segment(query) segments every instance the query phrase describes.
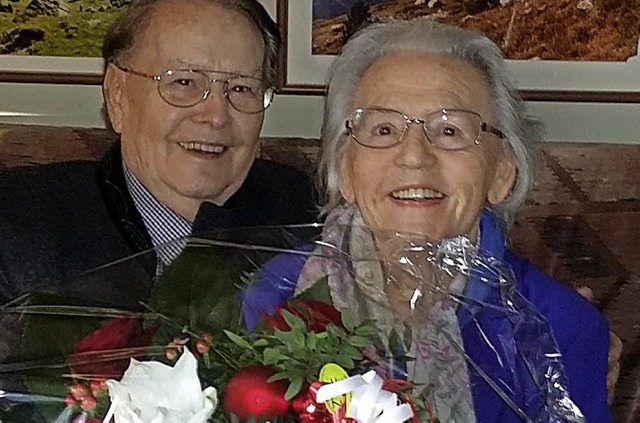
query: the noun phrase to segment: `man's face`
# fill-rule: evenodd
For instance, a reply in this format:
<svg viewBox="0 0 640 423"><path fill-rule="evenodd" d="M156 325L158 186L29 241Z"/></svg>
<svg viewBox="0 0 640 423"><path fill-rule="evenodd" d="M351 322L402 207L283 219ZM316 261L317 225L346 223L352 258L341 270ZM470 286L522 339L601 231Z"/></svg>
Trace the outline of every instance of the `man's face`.
<svg viewBox="0 0 640 423"><path fill-rule="evenodd" d="M160 201L188 219L192 220L201 202L206 201L222 204L241 186L256 155L257 141L263 120L263 113L247 114L235 110L224 96L223 83L211 83L211 92L207 99L191 107L180 108L167 104L159 95L156 82L150 79L124 72L111 64L106 72L104 89L112 125L121 137L123 158L130 170ZM131 55L121 65L139 72L162 76L166 70L190 69L220 71L261 78L264 47L260 33L245 17L208 0L168 0L157 5L148 28L138 41Z"/></svg>

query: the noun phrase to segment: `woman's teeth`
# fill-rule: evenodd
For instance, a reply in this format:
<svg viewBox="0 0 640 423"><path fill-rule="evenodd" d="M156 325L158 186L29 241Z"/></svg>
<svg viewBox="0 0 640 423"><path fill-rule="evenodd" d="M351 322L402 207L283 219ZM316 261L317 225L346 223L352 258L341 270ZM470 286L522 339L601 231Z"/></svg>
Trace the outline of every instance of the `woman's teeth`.
<svg viewBox="0 0 640 423"><path fill-rule="evenodd" d="M194 151L199 151L203 152L210 153L220 154L224 152L225 148L224 146L197 142L180 142L179 145L183 148L187 150Z"/></svg>
<svg viewBox="0 0 640 423"><path fill-rule="evenodd" d="M392 192L391 194L393 198L404 200L415 200L436 199L440 199L444 198L444 194L440 192L426 188L411 188Z"/></svg>

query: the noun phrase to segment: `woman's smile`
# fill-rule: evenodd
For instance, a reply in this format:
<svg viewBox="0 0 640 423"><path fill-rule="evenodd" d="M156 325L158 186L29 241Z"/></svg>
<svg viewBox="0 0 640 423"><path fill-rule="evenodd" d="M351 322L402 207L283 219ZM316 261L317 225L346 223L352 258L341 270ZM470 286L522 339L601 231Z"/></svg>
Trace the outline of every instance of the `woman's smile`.
<svg viewBox="0 0 640 423"><path fill-rule="evenodd" d="M389 195L395 202L403 205L416 206L426 206L438 204L442 200L446 198L445 194L434 189L424 186L414 186L410 187L405 187L392 191Z"/></svg>

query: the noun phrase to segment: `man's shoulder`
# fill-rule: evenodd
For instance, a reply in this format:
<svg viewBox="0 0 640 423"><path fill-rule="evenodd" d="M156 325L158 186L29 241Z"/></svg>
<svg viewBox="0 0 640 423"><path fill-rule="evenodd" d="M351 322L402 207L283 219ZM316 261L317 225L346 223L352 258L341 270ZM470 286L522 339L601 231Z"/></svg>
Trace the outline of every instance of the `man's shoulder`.
<svg viewBox="0 0 640 423"><path fill-rule="evenodd" d="M75 215L86 215L102 204L102 198L98 184L97 169L98 164L94 162L77 161L61 163L5 169L0 170L0 195L3 199L0 203L0 227L3 231L14 232L22 231L27 227L39 227L51 225L57 222L63 222L68 219L73 219Z"/></svg>
<svg viewBox="0 0 640 423"><path fill-rule="evenodd" d="M253 193L251 200L254 206L265 206L263 212L267 214L282 214L290 217L282 221L290 223L314 222L316 214L316 192L310 177L305 173L293 167L266 160L257 160L251 170L247 182L247 189Z"/></svg>
<svg viewBox="0 0 640 423"><path fill-rule="evenodd" d="M70 161L64 162L31 166L26 166L0 169L0 192L14 191L26 194L33 191L40 192L55 188L65 189L66 188L73 188L85 184L95 182L98 163L90 161Z"/></svg>
<svg viewBox="0 0 640 423"><path fill-rule="evenodd" d="M308 174L292 166L264 159L256 159L252 168L251 172L258 176L269 178L269 182L276 182L301 183L310 184L310 178Z"/></svg>
<svg viewBox="0 0 640 423"><path fill-rule="evenodd" d="M306 203L315 203L315 190L310 177L302 171L291 166L267 160L258 159L254 164L247 179L252 188L259 191L263 197L280 197L282 196L292 202L300 201Z"/></svg>

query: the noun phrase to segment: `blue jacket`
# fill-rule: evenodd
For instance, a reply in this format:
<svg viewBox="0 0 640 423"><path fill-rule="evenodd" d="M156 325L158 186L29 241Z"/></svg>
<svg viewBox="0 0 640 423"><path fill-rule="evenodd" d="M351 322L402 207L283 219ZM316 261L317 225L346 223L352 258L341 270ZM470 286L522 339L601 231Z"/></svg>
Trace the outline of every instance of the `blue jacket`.
<svg viewBox="0 0 640 423"><path fill-rule="evenodd" d="M606 381L609 341L608 325L603 317L595 308L572 289L556 281L506 248L503 232L493 215L485 211L482 217L480 227L481 239L480 248L510 265L515 275L516 289L528 302L534 306L549 324L562 357L562 363L567 380L570 396L583 412L588 422L605 423L613 421L607 404ZM470 319L459 312L458 318L466 352L491 376L492 380L504 382L512 391L509 395L521 409L529 415L535 415L540 403L534 394L540 390L535 386L523 361L516 362L510 367L516 369L515 378L508 366L499 365L501 357L510 356L500 351L512 347L511 342L504 342L498 334L509 333L511 324L505 317L499 318L485 313ZM273 313L278 305L285 303L294 293L296 282L305 262L304 255L284 254L276 257L264 267L258 280L243 293L243 313L248 327L254 327L259 320L261 312ZM476 372L470 371L474 406L478 422L518 422L522 421ZM470 279L464 294L468 298L482 298L482 284L474 284ZM304 248L311 250L313 245Z"/></svg>

